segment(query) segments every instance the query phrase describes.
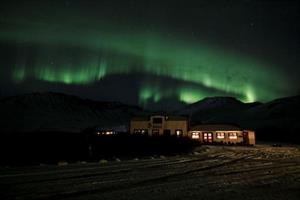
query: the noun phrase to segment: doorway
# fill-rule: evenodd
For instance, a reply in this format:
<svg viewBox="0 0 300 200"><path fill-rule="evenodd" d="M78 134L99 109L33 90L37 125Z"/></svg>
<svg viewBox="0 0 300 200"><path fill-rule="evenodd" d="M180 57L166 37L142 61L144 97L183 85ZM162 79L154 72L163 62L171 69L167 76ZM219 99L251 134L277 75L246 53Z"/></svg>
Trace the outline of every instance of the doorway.
<svg viewBox="0 0 300 200"><path fill-rule="evenodd" d="M204 132L203 135L203 142L206 143L212 143L213 141L213 136L212 132Z"/></svg>

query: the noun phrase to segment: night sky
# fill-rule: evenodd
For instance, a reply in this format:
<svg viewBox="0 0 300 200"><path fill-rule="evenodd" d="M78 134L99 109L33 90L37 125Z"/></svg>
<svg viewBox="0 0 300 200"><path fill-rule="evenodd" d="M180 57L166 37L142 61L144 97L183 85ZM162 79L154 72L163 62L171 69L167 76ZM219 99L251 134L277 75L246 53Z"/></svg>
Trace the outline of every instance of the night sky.
<svg viewBox="0 0 300 200"><path fill-rule="evenodd" d="M253 1L249 0L239 1L223 1L223 3L212 3L212 1L142 1L138 0L120 1L109 0L105 1L72 0L58 1L11 1L1 2L0 11L0 95L4 96L24 93L52 91L66 93L99 100L112 100L145 107L153 103L181 101L187 103L192 103L209 96L232 96L244 102L265 102L278 98L300 94L300 55L300 4L295 1Z"/></svg>

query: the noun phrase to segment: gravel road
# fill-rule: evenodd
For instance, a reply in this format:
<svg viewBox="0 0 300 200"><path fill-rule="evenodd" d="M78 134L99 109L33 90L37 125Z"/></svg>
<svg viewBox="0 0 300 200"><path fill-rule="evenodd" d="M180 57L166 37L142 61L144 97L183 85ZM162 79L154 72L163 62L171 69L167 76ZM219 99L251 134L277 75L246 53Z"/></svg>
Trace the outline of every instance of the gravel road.
<svg viewBox="0 0 300 200"><path fill-rule="evenodd" d="M64 163L56 166L50 165L19 167L0 167L0 199L85 199L181 199L296 199L300 199L300 147L272 147L265 145L258 145L254 147L208 146L199 147L192 153L188 155L158 156L128 160L103 161L91 163L82 162L70 164Z"/></svg>

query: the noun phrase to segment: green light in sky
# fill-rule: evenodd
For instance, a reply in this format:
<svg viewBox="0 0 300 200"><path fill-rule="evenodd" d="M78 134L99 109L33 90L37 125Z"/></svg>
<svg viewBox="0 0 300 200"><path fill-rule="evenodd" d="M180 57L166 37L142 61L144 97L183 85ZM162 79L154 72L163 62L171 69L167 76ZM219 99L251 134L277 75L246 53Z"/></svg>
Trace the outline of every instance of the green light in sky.
<svg viewBox="0 0 300 200"><path fill-rule="evenodd" d="M236 94L241 100L249 102L270 100L278 96L282 96L289 91L290 85L282 72L266 64L252 58L202 42L197 42L184 38L168 38L157 32L151 32L143 30L136 30L132 32L119 30L110 26L104 26L87 31L79 28L74 31L67 25L50 25L42 27L31 24L27 27L23 23L16 28L3 30L0 34L0 41L16 41L22 43L40 45L41 52L36 55L37 62L33 66L18 67L13 70L12 79L18 83L29 78L33 78L49 82L54 82L68 84L90 84L110 75L117 74L127 74L135 72L166 77L203 86L226 93ZM141 105L149 100L156 102L163 98L167 98L173 95L177 95L184 102L192 103L210 94L188 88L184 89L176 88L163 89L163 83L156 84L148 80L147 86L142 85L139 95ZM58 50L59 54L55 52L60 46L76 45L81 51L75 55L70 55L69 50ZM51 59L56 60L52 65ZM52 26L53 30L47 26ZM76 47L72 51L76 52ZM274 79L278 81L272 83ZM59 32L55 31L59 28Z"/></svg>
<svg viewBox="0 0 300 200"><path fill-rule="evenodd" d="M18 83L18 82L22 82L25 78L26 77L25 73L25 69L21 67L16 67L13 71L12 73L12 77L14 81Z"/></svg>
<svg viewBox="0 0 300 200"><path fill-rule="evenodd" d="M178 96L177 93L177 88L167 88L159 83L156 83L151 85L151 80L146 80L142 86L141 87L139 93L139 101L140 105L145 105L150 102L154 102L156 103L163 99L169 98L173 98Z"/></svg>
<svg viewBox="0 0 300 200"><path fill-rule="evenodd" d="M190 104L190 103L194 103L206 97L199 92L201 91L196 91L188 88L184 88L179 91L179 97L180 101Z"/></svg>
<svg viewBox="0 0 300 200"><path fill-rule="evenodd" d="M251 103L249 102L254 102L256 99L255 95L250 87L249 86L246 90L246 99L245 97L244 102Z"/></svg>
<svg viewBox="0 0 300 200"><path fill-rule="evenodd" d="M140 104L144 104L152 98L153 94L151 90L152 89L146 88L142 88L144 89L140 90L139 99L140 103L139 101Z"/></svg>
<svg viewBox="0 0 300 200"><path fill-rule="evenodd" d="M141 88L139 96L139 101L141 105L144 105L152 101L153 102L158 102L163 96L164 98L163 92L158 89L159 88L146 87L145 88Z"/></svg>

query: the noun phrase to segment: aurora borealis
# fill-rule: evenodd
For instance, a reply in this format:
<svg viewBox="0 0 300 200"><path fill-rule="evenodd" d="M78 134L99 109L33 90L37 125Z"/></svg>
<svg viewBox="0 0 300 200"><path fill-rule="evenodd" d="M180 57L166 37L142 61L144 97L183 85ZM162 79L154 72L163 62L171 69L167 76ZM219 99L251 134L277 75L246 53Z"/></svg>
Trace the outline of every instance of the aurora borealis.
<svg viewBox="0 0 300 200"><path fill-rule="evenodd" d="M209 96L233 96L244 102L265 101L287 96L299 94L298 66L299 42L299 24L296 20L300 5L289 2L283 5L275 4L267 4L262 1L246 1L237 5L231 3L216 5L193 3L181 3L187 11L180 12L182 8L171 2L162 4L133 1L124 2L113 1L109 2L79 1L24 2L15 6L11 3L3 4L1 16L0 50L3 56L0 62L2 93L14 93L11 88L18 88L16 92L54 89L80 95L84 94L86 90L96 94L95 98L123 101L144 106L151 102L159 102L164 99L174 99L187 103L192 103ZM283 20L273 17L282 13ZM222 10L219 16L211 13ZM121 76L123 81L113 78ZM277 32L270 35L276 28ZM192 10L197 5L198 10ZM123 97L127 94L132 97ZM273 20L277 21L277 27Z"/></svg>

